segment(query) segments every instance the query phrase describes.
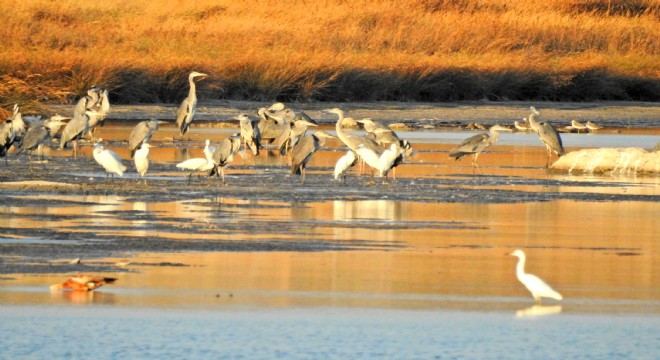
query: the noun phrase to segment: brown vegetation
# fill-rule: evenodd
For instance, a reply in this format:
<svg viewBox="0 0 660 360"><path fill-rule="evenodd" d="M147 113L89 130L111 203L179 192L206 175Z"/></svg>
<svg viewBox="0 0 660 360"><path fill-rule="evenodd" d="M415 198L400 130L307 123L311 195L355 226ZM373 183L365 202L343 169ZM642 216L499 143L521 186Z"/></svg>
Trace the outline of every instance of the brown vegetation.
<svg viewBox="0 0 660 360"><path fill-rule="evenodd" d="M660 4L659 0L417 0L321 1L287 0L216 1L136 0L83 2L72 0L12 0L1 2L3 51L0 55L0 104L4 109L15 102L69 101L93 84L109 87L114 102L173 102L182 99L187 88L186 75L192 68L212 75L199 88L201 98L302 101L391 100L449 101L470 99L515 100L660 100Z"/></svg>

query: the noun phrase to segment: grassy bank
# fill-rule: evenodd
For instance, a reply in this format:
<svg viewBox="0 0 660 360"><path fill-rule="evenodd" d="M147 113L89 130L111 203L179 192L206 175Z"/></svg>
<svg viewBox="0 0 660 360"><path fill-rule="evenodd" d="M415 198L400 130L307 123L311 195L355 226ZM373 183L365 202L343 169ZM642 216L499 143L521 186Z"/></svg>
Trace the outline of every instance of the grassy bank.
<svg viewBox="0 0 660 360"><path fill-rule="evenodd" d="M0 104L5 109L15 102L36 108L40 102L67 102L93 84L111 88L111 101L125 103L148 102L178 102L187 92L186 74L193 68L211 75L199 85L199 98L299 101L344 101L399 100L448 101L488 98L494 100L660 100L660 0L438 0L314 1L292 0L213 1L137 0L81 2L74 0L11 0L0 3L5 22L0 29L4 47L0 55Z"/></svg>

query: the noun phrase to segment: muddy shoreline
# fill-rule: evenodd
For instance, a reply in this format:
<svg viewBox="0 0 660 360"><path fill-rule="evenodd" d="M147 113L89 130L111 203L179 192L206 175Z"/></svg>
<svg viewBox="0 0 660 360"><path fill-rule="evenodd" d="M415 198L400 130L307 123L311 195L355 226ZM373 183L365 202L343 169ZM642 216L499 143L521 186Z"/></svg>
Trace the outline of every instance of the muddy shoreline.
<svg viewBox="0 0 660 360"><path fill-rule="evenodd" d="M190 184L183 173L176 171L173 163L151 161L146 187L135 173L132 162L125 160L130 170L122 177L108 180L91 156L51 156L46 164L29 163L26 155L14 156L10 154L8 165L0 164L0 196L4 209L0 214L0 274L127 271L123 267L93 260L111 257L130 257L133 252L264 252L277 251L292 252L369 250L394 250L404 245L393 242L385 244L367 238L344 242L318 236L311 228L338 227L397 229L478 229L481 224L444 222L439 213L437 221L418 223L361 222L300 224L293 221L235 221L231 208L261 209L281 207L283 211L305 211L311 203L330 202L383 201L426 203L460 203L477 205L531 203L565 200L593 202L660 202L660 194L642 195L596 190L639 185L633 182L585 181L548 176L539 178L520 176L448 174L443 176L403 177L385 183L367 176L348 176L345 183L333 180L331 166L310 166L304 185L297 176L290 175L286 166L259 166L237 160L229 167L226 185L216 178L194 175ZM355 117L369 117L390 123L401 122L413 128L427 126L464 126L470 122L491 123L506 119L512 121L526 113L529 103L440 105L395 103L342 105ZM652 128L660 126L660 107L656 104L538 104L546 118L563 119L569 115L598 122L606 126ZM88 214L59 214L57 209L94 204L80 200L90 195L117 197L129 202L156 203L165 201L191 204L202 208L207 215L203 221L191 223L189 218L164 218L157 214L139 210L103 212L99 211ZM255 109L264 103L235 102L223 104L201 102L197 126L228 120L237 113ZM146 118L172 119L175 107L160 105L114 106L110 121L134 121ZM17 228L11 225L14 218L29 219L38 224L50 221L66 221L72 223L69 228L51 228L44 226ZM140 224L128 227L151 235L134 237L125 234L119 229L104 225L104 217ZM323 124L333 124L334 119L317 111L337 104L300 104L299 108L309 112ZM208 240L205 235L239 235L250 238L238 241ZM175 148L192 145L188 142L161 140L156 146ZM40 208L53 210L48 213L22 215L13 209ZM73 265L55 261L74 257L84 258L83 263ZM158 235L162 232L189 236L186 241ZM125 148L125 141L104 141L108 147ZM446 159L445 149L423 150L425 156L437 151L442 159ZM72 106L52 107L63 115ZM339 155L342 149L333 147L322 150ZM283 235L294 231L299 238L292 240ZM456 166L455 163L439 163L435 166ZM561 191L567 187L578 190ZM544 191L529 191L532 187Z"/></svg>
<svg viewBox="0 0 660 360"><path fill-rule="evenodd" d="M584 122L591 121L603 126L621 128L660 128L660 104L651 102L609 102L587 103L525 102L498 102L480 101L481 102L437 103L379 102L371 103L297 103L287 104L292 108L304 111L321 124L335 124L336 116L321 112L325 109L339 107L347 111L347 115L356 119L369 118L388 124L400 123L412 128L441 127L463 127L473 123L510 125L528 115L530 106L534 106L542 112L541 118L552 123L568 125L572 119ZM195 117L197 121L218 122L235 122L232 118L240 113L256 114L258 108L270 105L270 103L241 101L200 100ZM178 104L140 104L136 105L113 105L108 120L131 121L153 119L174 121ZM73 105L48 105L50 112L70 115L73 110Z"/></svg>

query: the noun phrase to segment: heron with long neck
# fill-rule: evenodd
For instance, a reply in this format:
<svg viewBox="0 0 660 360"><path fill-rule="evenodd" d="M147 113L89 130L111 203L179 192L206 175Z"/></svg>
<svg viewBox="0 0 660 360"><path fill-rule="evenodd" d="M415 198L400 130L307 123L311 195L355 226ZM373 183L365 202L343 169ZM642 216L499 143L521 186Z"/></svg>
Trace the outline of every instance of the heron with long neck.
<svg viewBox="0 0 660 360"><path fill-rule="evenodd" d="M195 112L197 103L196 88L194 79L198 77L206 77L208 74L193 71L188 75L189 89L188 96L183 100L177 112L176 123L180 130L181 137L183 140L183 136L187 131L189 126L193 119Z"/></svg>
<svg viewBox="0 0 660 360"><path fill-rule="evenodd" d="M552 152L556 153L558 157L560 157L565 154L561 138L555 128L550 123L544 122L539 122L536 120L536 116L540 116L540 112L533 106L530 107L531 113L528 118L530 127L534 130L545 145L547 150L547 157L546 168L549 167Z"/></svg>

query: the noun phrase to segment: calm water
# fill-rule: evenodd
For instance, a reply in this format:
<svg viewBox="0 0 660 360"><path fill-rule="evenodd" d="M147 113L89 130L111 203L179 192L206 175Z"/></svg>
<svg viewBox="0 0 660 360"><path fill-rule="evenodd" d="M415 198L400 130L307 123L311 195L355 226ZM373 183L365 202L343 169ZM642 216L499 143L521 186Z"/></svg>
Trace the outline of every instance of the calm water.
<svg viewBox="0 0 660 360"><path fill-rule="evenodd" d="M255 309L247 308L210 310L97 307L45 307L3 306L0 310L1 358L93 358L98 359L159 358L304 359L364 359L371 358L404 359L463 358L486 359L565 359L569 358L604 359L620 358L635 359L652 359L658 356L660 318L640 315L616 315L590 314L519 317L512 313L500 312L424 311L332 308L294 309Z"/></svg>

